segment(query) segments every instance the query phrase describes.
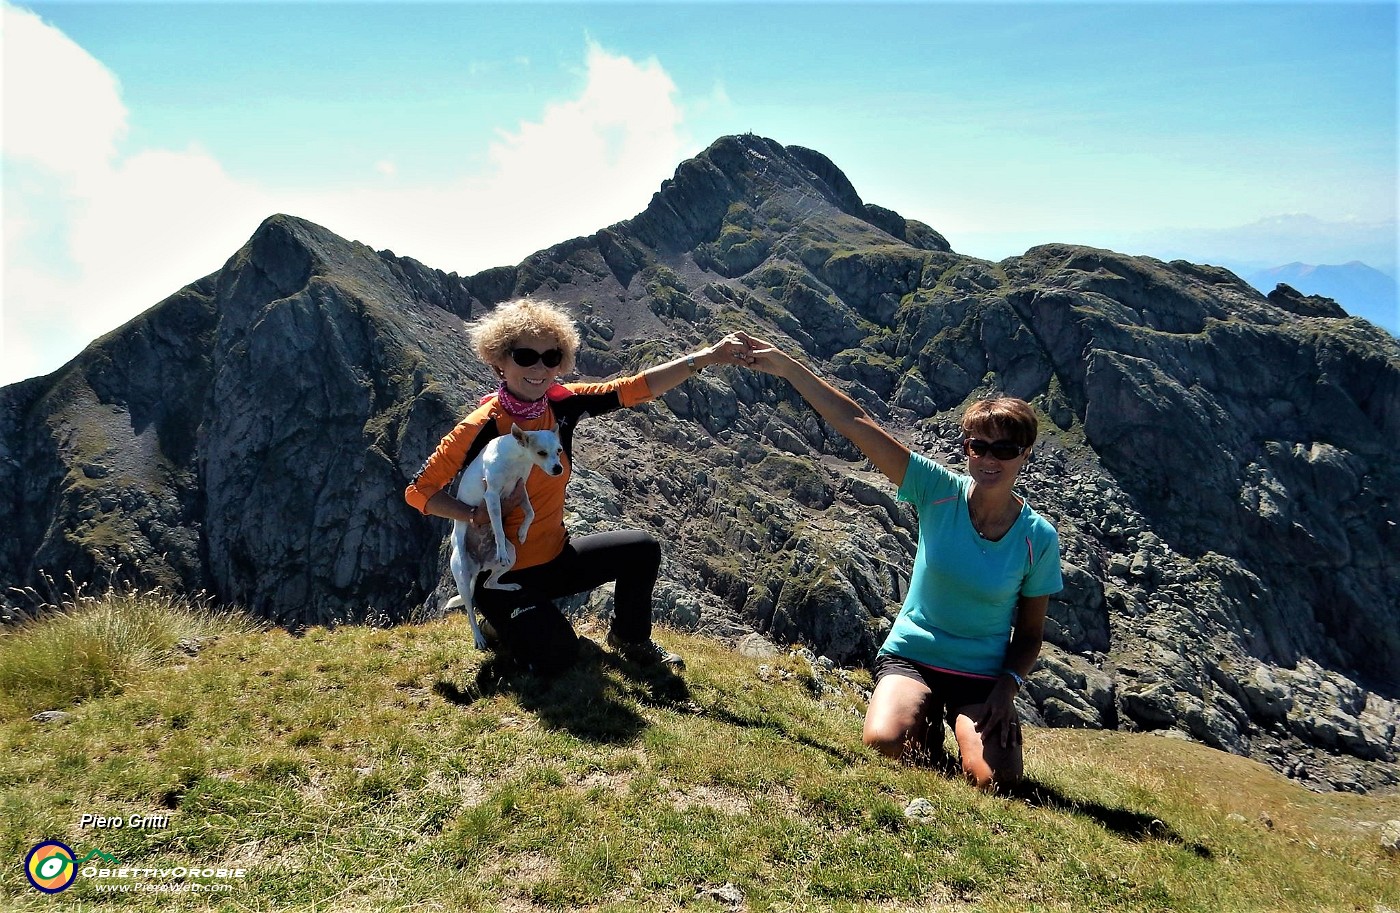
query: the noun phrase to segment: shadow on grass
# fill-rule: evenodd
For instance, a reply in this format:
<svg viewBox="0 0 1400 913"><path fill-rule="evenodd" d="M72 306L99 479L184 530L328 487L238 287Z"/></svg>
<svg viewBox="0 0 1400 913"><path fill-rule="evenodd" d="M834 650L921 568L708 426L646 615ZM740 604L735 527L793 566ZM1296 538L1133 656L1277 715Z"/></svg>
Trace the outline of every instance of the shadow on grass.
<svg viewBox="0 0 1400 913"><path fill-rule="evenodd" d="M772 718L756 719L738 714L723 707L711 706L698 711L707 716L732 726L744 728L769 730L792 742L823 752L843 766L847 766L862 759L862 755L853 750L837 745L826 744L800 732L795 731L781 720Z"/></svg>
<svg viewBox="0 0 1400 913"><path fill-rule="evenodd" d="M1159 819L1146 814L1069 796L1052 786L1027 779L998 790L1001 795L1023 801L1029 805L1082 815L1091 818L1110 831L1132 840L1159 840L1179 845L1200 858L1213 860L1213 854L1208 847L1188 841Z"/></svg>
<svg viewBox="0 0 1400 913"><path fill-rule="evenodd" d="M451 704L466 707L485 697L503 693L512 693L524 708L537 716L546 727L562 730L587 741L609 744L625 743L635 740L648 725L637 709L637 704L682 708L689 703L689 690L684 680L670 670L647 670L604 651L590 640L582 638L577 663L555 676L543 676L525 669L508 656L495 652L480 666L472 682L465 688L450 680L438 680L432 691Z"/></svg>

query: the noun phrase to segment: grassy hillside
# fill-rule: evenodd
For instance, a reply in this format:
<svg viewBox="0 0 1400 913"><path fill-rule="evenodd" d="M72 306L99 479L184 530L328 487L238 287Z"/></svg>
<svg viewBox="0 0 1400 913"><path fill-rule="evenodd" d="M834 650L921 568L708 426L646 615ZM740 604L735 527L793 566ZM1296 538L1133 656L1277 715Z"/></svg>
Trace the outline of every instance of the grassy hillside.
<svg viewBox="0 0 1400 913"><path fill-rule="evenodd" d="M1379 849L1379 823L1400 816L1400 797L1311 794L1252 762L1181 741L1101 732L1031 730L1027 735L1029 786L1013 797L985 796L940 773L883 762L859 743L862 676L814 669L798 655L763 660L739 656L709 641L663 632L659 638L690 661L683 678L645 673L601 650L588 650L581 667L551 684L511 670L469 649L470 633L461 615L414 628L314 630L300 638L222 617L170 638L191 616L170 601L121 605L91 600L64 617L0 635L0 906L5 909L450 910L694 910L698 911L915 910L1348 910L1400 909L1400 862ZM61 840L78 854L107 853L84 865L158 870L126 879L82 876L52 897L31 889L23 874L25 855L43 839ZM81 815L169 817L166 827L80 828ZM147 647L103 634L139 611L168 621L145 624ZM39 724L32 713L66 709L68 718ZM140 657L125 665L100 659L103 652ZM926 798L923 818L906 817L907 805ZM200 869L179 879L159 869Z"/></svg>

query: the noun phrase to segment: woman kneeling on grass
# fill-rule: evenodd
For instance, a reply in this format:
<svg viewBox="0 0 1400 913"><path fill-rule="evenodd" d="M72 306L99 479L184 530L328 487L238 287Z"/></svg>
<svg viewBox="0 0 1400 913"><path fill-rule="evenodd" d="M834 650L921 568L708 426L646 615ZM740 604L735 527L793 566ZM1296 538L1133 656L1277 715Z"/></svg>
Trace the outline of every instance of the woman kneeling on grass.
<svg viewBox="0 0 1400 913"><path fill-rule="evenodd" d="M570 666L577 656L579 638L553 601L616 580L613 624L607 639L612 648L638 664L682 666L682 659L651 640L651 600L661 561L660 543L643 530L621 530L570 538L563 521L565 492L571 471L574 431L579 420L655 399L711 363L745 364L750 358L747 347L733 335L715 345L629 377L593 384L557 382L560 374L572 371L580 337L572 317L556 304L524 298L499 307L468 330L477 353L501 379L499 387L445 437L404 493L409 504L426 514L490 527L486 508L466 505L449 492L451 481L496 436L510 433L513 424L529 432L556 427L564 450L560 476L533 470L524 485L535 514L526 542L516 547L516 561L499 582L521 586L515 592L479 586L483 573L474 589L475 607L486 617L501 646L534 671L550 675ZM515 544L524 513L518 493L504 500L504 533Z"/></svg>
<svg viewBox="0 0 1400 913"><path fill-rule="evenodd" d="M858 404L773 345L740 333L754 353L752 368L787 379L824 419L860 449L898 488L898 498L914 505L919 515L919 539L908 595L876 660L876 685L865 717L863 741L889 757L936 763L943 756L943 718L954 732L965 776L982 790L1018 781L1022 771L1021 733L1013 699L1040 653L1049 596L1062 588L1056 529L1013 492L1013 485L1039 432L1036 416L1025 401L1005 397L974 402L961 421L969 474L956 473L907 448L873 420Z"/></svg>

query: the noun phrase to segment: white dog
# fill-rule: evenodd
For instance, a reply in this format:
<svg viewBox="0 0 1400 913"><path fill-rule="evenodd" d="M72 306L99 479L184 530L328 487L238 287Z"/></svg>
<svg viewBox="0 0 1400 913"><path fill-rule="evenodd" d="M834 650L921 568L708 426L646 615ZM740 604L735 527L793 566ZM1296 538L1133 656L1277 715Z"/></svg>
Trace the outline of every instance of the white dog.
<svg viewBox="0 0 1400 913"><path fill-rule="evenodd" d="M526 431L513 424L511 433L492 439L463 473L453 496L474 507L485 503L490 519L491 537L472 535L471 523L454 520L450 566L460 595L447 602L447 608L463 608L469 620L477 649L485 650L486 642L478 622L472 596L473 584L481 569L489 568L491 573L482 586L495 589L518 590L520 585L499 583L499 578L515 563L515 548L507 539L503 525L501 501L538 466L552 476L564 472L561 460L562 446L556 430ZM527 492L522 503L524 518L518 530L518 542L524 544L535 515Z"/></svg>

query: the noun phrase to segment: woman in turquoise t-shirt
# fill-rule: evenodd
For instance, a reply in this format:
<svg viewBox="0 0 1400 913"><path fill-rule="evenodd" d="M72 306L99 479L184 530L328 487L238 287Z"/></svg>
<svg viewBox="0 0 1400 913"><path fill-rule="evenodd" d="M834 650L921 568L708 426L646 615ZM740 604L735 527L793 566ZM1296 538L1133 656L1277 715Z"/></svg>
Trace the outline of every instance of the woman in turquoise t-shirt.
<svg viewBox="0 0 1400 913"><path fill-rule="evenodd" d="M969 474L954 473L902 444L871 418L858 404L773 345L740 333L753 352L752 368L787 379L824 419L859 448L899 489L898 498L914 505L919 515L919 541L907 598L876 660L876 686L868 705L863 741L889 757L936 761L942 753L942 718L954 731L964 774L984 790L1019 779L1022 769L1021 735L1013 700L1039 654L1050 595L1062 589L1057 531L1014 493L1013 486L1039 431L1035 414L1023 400L1005 397L975 402L961 419Z"/></svg>

